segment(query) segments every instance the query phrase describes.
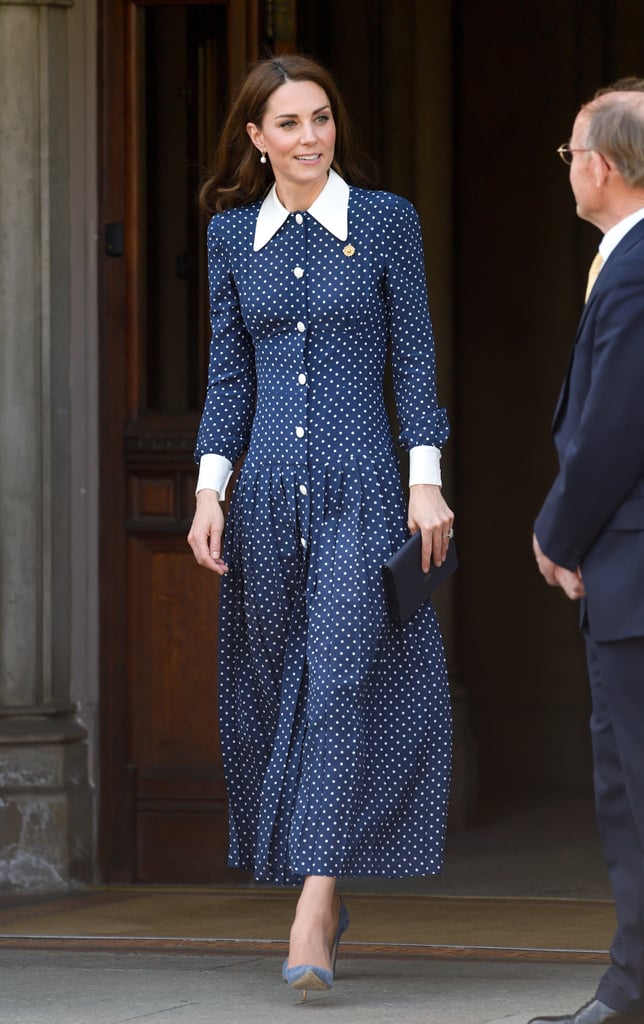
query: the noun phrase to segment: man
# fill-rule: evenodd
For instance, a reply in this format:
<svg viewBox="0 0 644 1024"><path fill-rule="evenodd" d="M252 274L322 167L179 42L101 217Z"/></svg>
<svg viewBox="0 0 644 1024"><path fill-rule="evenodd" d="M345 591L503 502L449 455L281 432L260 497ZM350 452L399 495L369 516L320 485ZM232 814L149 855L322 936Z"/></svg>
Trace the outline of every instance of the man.
<svg viewBox="0 0 644 1024"><path fill-rule="evenodd" d="M570 181L579 215L605 233L599 248L601 268L595 265L570 364L555 413L553 431L561 468L536 520L533 544L538 567L549 584L561 587L571 600L582 599L581 621L585 639L593 706L591 722L597 819L614 895L618 925L611 947L611 964L601 979L594 999L569 1016L535 1018L529 1023L596 1024L644 1021L644 91L644 80L629 79L601 92L577 114L570 143L559 150L570 167Z"/></svg>

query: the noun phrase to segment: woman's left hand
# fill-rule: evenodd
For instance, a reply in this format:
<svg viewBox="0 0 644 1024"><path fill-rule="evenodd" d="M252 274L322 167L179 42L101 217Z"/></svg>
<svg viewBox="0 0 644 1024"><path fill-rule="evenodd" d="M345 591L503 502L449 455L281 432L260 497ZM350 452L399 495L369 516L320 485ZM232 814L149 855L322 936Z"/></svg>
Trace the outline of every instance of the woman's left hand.
<svg viewBox="0 0 644 1024"><path fill-rule="evenodd" d="M439 486L427 484L415 484L410 487L408 518L409 531L413 534L420 530L422 534L422 567L425 572L429 571L432 556L436 566L440 566L445 561L454 519L454 515L444 499Z"/></svg>

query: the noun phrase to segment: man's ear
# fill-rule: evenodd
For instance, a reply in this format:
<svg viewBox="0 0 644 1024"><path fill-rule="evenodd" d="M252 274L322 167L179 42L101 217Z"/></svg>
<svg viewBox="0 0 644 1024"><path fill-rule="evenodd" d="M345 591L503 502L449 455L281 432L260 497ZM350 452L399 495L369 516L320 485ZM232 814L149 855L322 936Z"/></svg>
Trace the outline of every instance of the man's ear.
<svg viewBox="0 0 644 1024"><path fill-rule="evenodd" d="M594 162L593 170L596 187L599 188L605 184L610 173L615 171L615 167L601 154L593 150L591 156Z"/></svg>

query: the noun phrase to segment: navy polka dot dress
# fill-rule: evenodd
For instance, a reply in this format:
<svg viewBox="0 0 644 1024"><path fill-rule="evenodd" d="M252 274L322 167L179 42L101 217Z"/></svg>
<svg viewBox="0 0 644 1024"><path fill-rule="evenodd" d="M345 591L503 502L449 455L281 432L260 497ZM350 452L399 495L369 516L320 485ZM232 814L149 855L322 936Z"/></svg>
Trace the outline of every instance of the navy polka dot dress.
<svg viewBox="0 0 644 1024"><path fill-rule="evenodd" d="M233 493L224 537L224 557L230 569L220 585L219 684L221 739L229 799L230 864L252 870L258 881L293 885L307 875L400 877L436 873L441 867L450 772L451 719L444 651L434 611L429 602L405 626L390 622L380 573L383 562L405 540L407 513L382 389L386 357L390 348L401 446L442 445L449 434L446 414L436 401L433 340L427 303L421 239L416 213L409 202L393 194L350 188L347 239L339 238L307 211L288 214L264 246L253 249L260 202L213 216L208 229L208 247L212 338L207 395L195 455L222 454L233 463L247 453Z"/></svg>

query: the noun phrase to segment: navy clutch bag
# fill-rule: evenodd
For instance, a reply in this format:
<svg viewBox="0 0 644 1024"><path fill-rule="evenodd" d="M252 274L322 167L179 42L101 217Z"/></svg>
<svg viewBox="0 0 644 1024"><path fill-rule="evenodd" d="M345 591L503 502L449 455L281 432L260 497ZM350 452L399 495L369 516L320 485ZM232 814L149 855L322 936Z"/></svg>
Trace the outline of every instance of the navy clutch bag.
<svg viewBox="0 0 644 1024"><path fill-rule="evenodd" d="M453 539L449 543L446 559L440 567L436 566L432 559L429 572L423 572L421 565L422 536L419 530L402 545L385 563L382 568L385 590L391 616L395 622L406 622L433 593L458 567L456 548Z"/></svg>

